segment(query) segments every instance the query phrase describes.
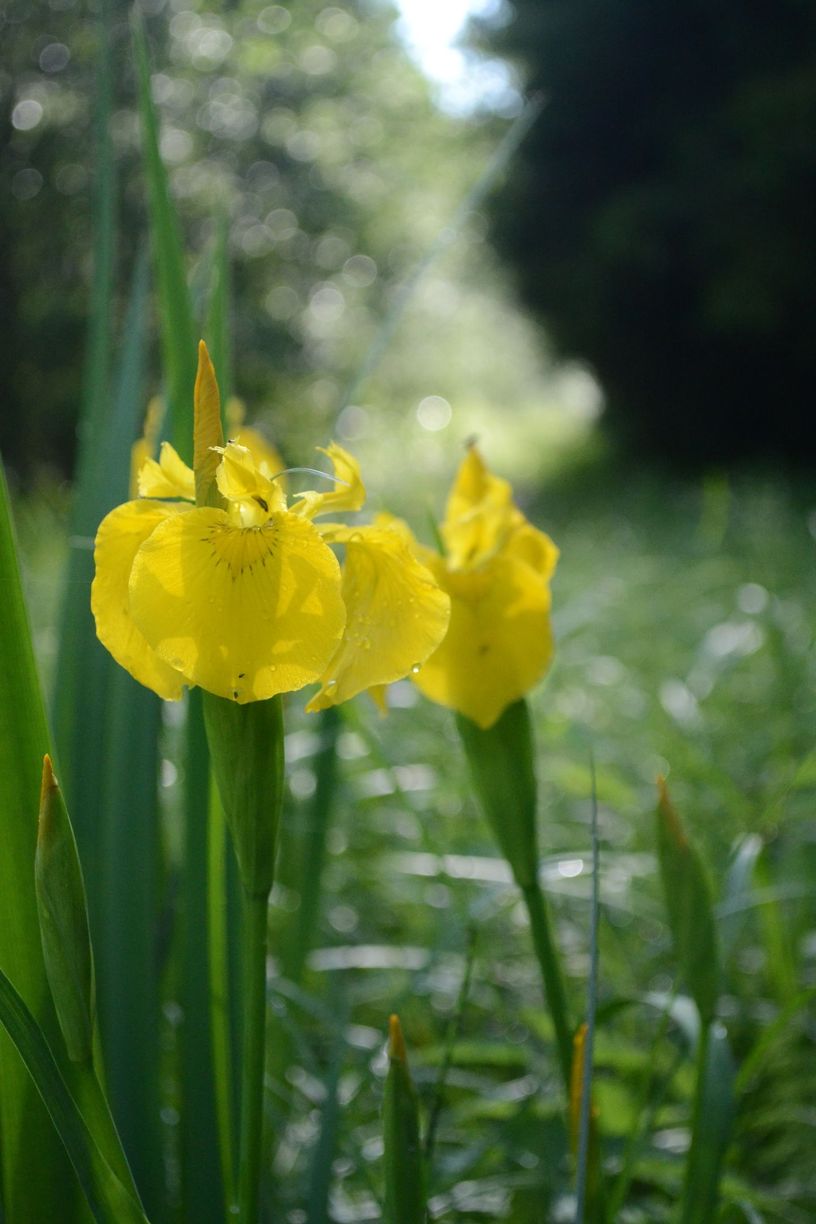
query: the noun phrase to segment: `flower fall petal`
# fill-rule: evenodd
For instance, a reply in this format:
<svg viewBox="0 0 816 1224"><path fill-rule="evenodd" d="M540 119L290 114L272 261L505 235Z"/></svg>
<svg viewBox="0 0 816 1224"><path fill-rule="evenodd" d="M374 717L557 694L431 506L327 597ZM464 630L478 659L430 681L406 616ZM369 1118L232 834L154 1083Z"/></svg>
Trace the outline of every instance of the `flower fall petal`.
<svg viewBox="0 0 816 1224"><path fill-rule="evenodd" d="M203 507L163 523L148 539L135 557L130 582L130 608L134 620L160 657L193 683L213 693L243 703L298 689L320 678L337 646L345 624L338 562L311 524L287 512L272 513L261 527L237 527L227 512Z"/></svg>
<svg viewBox="0 0 816 1224"><path fill-rule="evenodd" d="M135 679L167 700L178 700L182 694L185 679L157 655L133 621L130 613L128 585L134 559L139 549L159 524L192 511L187 505L146 500L126 502L107 515L97 533L94 556L96 572L91 591L91 604L99 639L121 666L131 673Z"/></svg>

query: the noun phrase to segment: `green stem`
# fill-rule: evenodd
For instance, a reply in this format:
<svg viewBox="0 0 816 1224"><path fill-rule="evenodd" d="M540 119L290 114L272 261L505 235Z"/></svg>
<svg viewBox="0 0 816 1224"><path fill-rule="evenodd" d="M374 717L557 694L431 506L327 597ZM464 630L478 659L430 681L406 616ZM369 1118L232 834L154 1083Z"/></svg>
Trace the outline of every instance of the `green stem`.
<svg viewBox="0 0 816 1224"><path fill-rule="evenodd" d="M701 1132L704 1121L704 1106L706 1091L710 1029L710 1025L701 1020L701 1024L697 1051L697 1074L692 1118L691 1143L686 1163L683 1202L680 1219L682 1224L703 1224L708 1215L701 1207L701 1198L698 1185L703 1179L698 1176L698 1166L700 1159Z"/></svg>
<svg viewBox="0 0 816 1224"><path fill-rule="evenodd" d="M553 938L547 901L537 881L522 888L523 895L528 912L535 951L541 971L546 999L554 1025L559 1062L567 1096L570 1092L573 1039L568 1014L566 994L559 955Z"/></svg>
<svg viewBox="0 0 816 1224"><path fill-rule="evenodd" d="M238 1197L240 1224L257 1224L259 1207L259 1187L262 1149L264 1072L265 1066L267 914L268 894L252 895L244 892L244 907L245 913L243 971L243 1033Z"/></svg>

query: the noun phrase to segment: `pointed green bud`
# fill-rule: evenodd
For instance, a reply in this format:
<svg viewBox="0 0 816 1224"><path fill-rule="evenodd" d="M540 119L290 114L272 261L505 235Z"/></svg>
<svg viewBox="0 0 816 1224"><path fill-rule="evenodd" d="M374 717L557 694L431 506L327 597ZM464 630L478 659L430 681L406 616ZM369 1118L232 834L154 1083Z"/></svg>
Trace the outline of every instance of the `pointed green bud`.
<svg viewBox="0 0 816 1224"><path fill-rule="evenodd" d="M205 342L200 340L198 350L198 364L194 390L194 461L196 504L200 506L222 507L226 504L216 485L215 475L222 455L212 448L223 447L224 441L221 421L220 394L214 368Z"/></svg>
<svg viewBox="0 0 816 1224"><path fill-rule="evenodd" d="M426 1201L424 1161L420 1141L418 1100L408 1066L405 1043L398 1017L392 1014L389 1021L388 1055L389 1065L385 1084L383 1114L384 1126L385 1202L384 1218L387 1224L425 1224L427 1207Z"/></svg>
<svg viewBox="0 0 816 1224"><path fill-rule="evenodd" d="M42 945L47 977L60 1026L70 1059L76 1063L91 1059L95 1011L94 975L85 890L75 839L60 787L54 775L50 758L47 754L44 758L35 862L35 888Z"/></svg>
<svg viewBox="0 0 816 1224"><path fill-rule="evenodd" d="M267 897L272 886L284 785L284 735L281 697L242 704L202 691L205 724L214 774L237 855L243 889L249 897Z"/></svg>
<svg viewBox="0 0 816 1224"><path fill-rule="evenodd" d="M520 699L506 708L496 723L485 730L461 714L455 716L469 766L474 789L503 855L510 865L516 882L523 890L536 884L538 860L536 825L536 788L533 740L530 716L526 700Z"/></svg>

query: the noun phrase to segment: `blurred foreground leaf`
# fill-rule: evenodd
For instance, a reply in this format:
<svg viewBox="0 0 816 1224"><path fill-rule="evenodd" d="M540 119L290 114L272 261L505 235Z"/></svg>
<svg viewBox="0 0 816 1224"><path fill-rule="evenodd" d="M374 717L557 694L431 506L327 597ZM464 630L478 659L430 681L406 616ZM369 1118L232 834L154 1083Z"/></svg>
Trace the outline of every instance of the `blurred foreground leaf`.
<svg viewBox="0 0 816 1224"><path fill-rule="evenodd" d="M99 1151L68 1089L46 1039L24 1002L4 973L0 972L0 1020L14 1043L48 1111L73 1165L95 1219L102 1224L146 1224L146 1218L138 1205L113 1172ZM9 1220L29 1221L71 1219L63 1205L50 1216L32 1215L26 1206L18 1215L10 1210ZM48 1181L40 1167L39 1180Z"/></svg>
<svg viewBox="0 0 816 1224"><path fill-rule="evenodd" d="M0 588L3 592L3 630L0 634L0 845L0 969L12 979L23 1000L55 1044L62 1040L46 981L36 907L34 869L41 762L50 745L21 586L4 472L0 465ZM2 1132L2 1189L6 1218L11 1221L67 1219L76 1185L50 1122L36 1095L27 1073L5 1035L0 1035L0 1128Z"/></svg>

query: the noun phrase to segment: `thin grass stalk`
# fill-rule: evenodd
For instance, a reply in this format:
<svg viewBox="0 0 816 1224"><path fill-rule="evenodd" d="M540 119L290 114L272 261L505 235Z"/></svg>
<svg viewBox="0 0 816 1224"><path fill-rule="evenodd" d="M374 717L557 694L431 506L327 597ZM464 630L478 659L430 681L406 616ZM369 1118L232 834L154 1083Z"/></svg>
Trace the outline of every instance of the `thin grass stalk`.
<svg viewBox="0 0 816 1224"><path fill-rule="evenodd" d="M592 786L591 807L592 879L590 938L590 969L588 987L586 1034L582 1052L583 1058L578 1136L576 1180L576 1224L583 1224L586 1204L591 1185L596 1191L595 1198L599 1199L601 1189L600 1168L591 1169L589 1164L598 1162L597 1135L592 1145L592 1081L594 1040L597 1003L599 957L598 934L600 907L600 849L599 845L597 791L594 758L591 754L590 763ZM600 1201L592 1204L593 1213L596 1217L601 1214Z"/></svg>
<svg viewBox="0 0 816 1224"><path fill-rule="evenodd" d="M266 972L268 909L268 895L251 895L244 891L244 958L242 991L244 1023L242 1049L240 1137L240 1158L238 1180L238 1204L240 1224L257 1224L259 1210L262 1146L266 1016Z"/></svg>

